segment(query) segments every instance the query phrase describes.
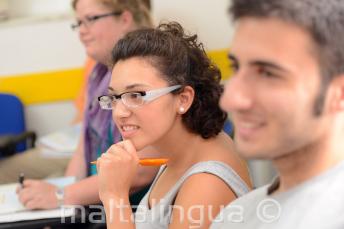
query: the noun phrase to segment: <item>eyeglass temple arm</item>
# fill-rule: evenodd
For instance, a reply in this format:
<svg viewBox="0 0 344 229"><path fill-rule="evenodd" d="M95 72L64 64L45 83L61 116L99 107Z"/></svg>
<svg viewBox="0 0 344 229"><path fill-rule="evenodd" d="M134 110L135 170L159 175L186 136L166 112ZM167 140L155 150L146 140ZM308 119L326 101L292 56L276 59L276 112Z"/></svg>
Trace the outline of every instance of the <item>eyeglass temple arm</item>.
<svg viewBox="0 0 344 229"><path fill-rule="evenodd" d="M146 91L146 96L144 98L145 101L150 101L163 95L173 91L181 87L181 85L174 85L176 86L172 86L167 88L158 89L147 92Z"/></svg>

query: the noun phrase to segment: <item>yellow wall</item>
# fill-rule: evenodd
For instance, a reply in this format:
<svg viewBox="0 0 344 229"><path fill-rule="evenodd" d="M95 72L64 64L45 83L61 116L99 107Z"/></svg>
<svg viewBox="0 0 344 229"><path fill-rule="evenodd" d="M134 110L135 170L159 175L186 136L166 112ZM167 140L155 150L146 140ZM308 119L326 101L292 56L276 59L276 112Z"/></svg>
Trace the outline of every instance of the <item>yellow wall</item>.
<svg viewBox="0 0 344 229"><path fill-rule="evenodd" d="M80 89L82 82L83 78L82 76L83 72L83 68L74 68L76 69L71 69L49 72L37 73L20 75L12 76L6 76L0 77L0 92L11 93L16 95L22 100L25 105L57 101L74 99Z"/></svg>
<svg viewBox="0 0 344 229"><path fill-rule="evenodd" d="M222 80L227 80L230 76L232 74L229 67L230 63L228 57L228 51L227 49L224 49L220 50L216 50L208 52L208 55L220 69L221 71L222 76Z"/></svg>

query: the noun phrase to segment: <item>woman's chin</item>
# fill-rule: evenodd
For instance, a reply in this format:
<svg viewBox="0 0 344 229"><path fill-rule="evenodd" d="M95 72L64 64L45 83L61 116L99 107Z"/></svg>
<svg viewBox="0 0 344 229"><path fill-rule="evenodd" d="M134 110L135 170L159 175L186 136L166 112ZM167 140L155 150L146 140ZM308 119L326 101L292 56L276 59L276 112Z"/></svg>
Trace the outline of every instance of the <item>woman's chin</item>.
<svg viewBox="0 0 344 229"><path fill-rule="evenodd" d="M145 144L141 141L140 140L133 137L130 138L129 136L129 138L123 137L123 140L127 140L131 141L134 146L137 152L138 151L139 151L143 149L148 145L146 144Z"/></svg>

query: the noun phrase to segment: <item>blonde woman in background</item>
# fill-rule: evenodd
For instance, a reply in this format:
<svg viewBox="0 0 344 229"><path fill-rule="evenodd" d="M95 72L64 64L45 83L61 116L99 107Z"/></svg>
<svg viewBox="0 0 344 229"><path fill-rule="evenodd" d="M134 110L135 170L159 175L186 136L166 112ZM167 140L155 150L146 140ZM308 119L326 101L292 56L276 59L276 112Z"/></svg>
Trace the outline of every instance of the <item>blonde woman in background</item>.
<svg viewBox="0 0 344 229"><path fill-rule="evenodd" d="M76 22L71 26L74 30L78 31L80 39L85 48L87 55L97 62L96 63L89 78L87 91L83 131L78 147L71 160L66 171L65 175L77 177L78 182L60 189L55 186L40 180L25 180L23 189L18 189L19 199L28 209L46 209L55 208L61 205L86 205L100 203L98 192L98 178L94 167L91 167L90 162L98 157L112 144L121 140L121 136L119 132L112 122L111 117L111 112L100 109L97 103L97 97L107 92L110 80L111 72L106 65L110 62L111 51L117 41L127 33L134 30L152 25L150 16L147 8L140 0L73 0L72 5L76 14ZM156 168L140 167L134 180L131 187L131 194L141 190L150 184L156 172ZM139 153L141 157L154 156L154 150L147 150L151 155L147 155L144 150Z"/></svg>

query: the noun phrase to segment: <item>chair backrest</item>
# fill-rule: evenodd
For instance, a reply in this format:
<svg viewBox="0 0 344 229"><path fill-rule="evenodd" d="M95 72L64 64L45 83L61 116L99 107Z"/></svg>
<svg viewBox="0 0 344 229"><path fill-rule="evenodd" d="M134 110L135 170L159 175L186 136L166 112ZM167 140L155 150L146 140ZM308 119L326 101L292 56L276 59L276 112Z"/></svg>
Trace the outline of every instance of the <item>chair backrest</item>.
<svg viewBox="0 0 344 229"><path fill-rule="evenodd" d="M228 119L227 119L224 124L224 125L223 129L225 133L226 133L233 138L234 134L234 130L232 122Z"/></svg>
<svg viewBox="0 0 344 229"><path fill-rule="evenodd" d="M0 93L0 110L1 108L0 115L0 136L5 135L20 134L26 131L24 111L24 108L22 103L19 98L13 95L9 94ZM26 144L24 143L20 143L22 144L17 145L17 152L22 151L26 149Z"/></svg>
<svg viewBox="0 0 344 229"><path fill-rule="evenodd" d="M0 115L0 135L14 134L18 134L23 132L26 131L23 105L19 98L13 95L0 93L0 106L1 110Z"/></svg>

